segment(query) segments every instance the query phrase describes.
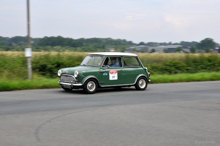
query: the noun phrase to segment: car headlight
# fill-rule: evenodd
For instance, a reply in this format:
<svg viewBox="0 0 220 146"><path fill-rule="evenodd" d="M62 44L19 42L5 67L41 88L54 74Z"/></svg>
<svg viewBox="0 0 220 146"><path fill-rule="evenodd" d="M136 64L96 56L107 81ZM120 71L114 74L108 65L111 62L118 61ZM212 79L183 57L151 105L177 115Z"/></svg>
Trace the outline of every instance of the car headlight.
<svg viewBox="0 0 220 146"><path fill-rule="evenodd" d="M62 72L61 70L58 70L58 76L60 76Z"/></svg>
<svg viewBox="0 0 220 146"><path fill-rule="evenodd" d="M74 77L78 77L78 71L75 71L74 73Z"/></svg>

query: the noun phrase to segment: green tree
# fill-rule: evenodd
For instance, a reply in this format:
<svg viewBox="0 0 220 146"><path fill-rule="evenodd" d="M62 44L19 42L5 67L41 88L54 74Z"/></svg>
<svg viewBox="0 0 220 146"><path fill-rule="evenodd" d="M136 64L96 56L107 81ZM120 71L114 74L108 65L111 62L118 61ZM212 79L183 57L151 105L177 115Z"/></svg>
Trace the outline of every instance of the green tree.
<svg viewBox="0 0 220 146"><path fill-rule="evenodd" d="M9 41L9 38L3 37L0 36L0 44L1 46L5 46L9 44L8 39Z"/></svg>
<svg viewBox="0 0 220 146"><path fill-rule="evenodd" d="M123 47L120 47L121 52L125 52L127 48L126 46L121 46Z"/></svg>
<svg viewBox="0 0 220 146"><path fill-rule="evenodd" d="M194 47L190 47L191 54L192 53L196 53L196 48Z"/></svg>
<svg viewBox="0 0 220 146"><path fill-rule="evenodd" d="M181 52L182 50L182 48L181 47L177 47L175 50L175 52Z"/></svg>
<svg viewBox="0 0 220 146"><path fill-rule="evenodd" d="M151 51L151 53L153 53L157 51L153 48Z"/></svg>
<svg viewBox="0 0 220 146"><path fill-rule="evenodd" d="M134 50L132 51L137 52L137 49L135 48L132 49Z"/></svg>
<svg viewBox="0 0 220 146"><path fill-rule="evenodd" d="M168 49L164 48L166 49L163 49L163 51L164 53L168 53Z"/></svg>
<svg viewBox="0 0 220 146"><path fill-rule="evenodd" d="M14 37L13 37L9 39L9 43L17 44L22 43L20 44L25 44L27 41L27 37L20 36L16 36Z"/></svg>
<svg viewBox="0 0 220 146"><path fill-rule="evenodd" d="M150 42L146 43L146 45L152 47L156 47L160 45L159 43L153 42Z"/></svg>
<svg viewBox="0 0 220 146"><path fill-rule="evenodd" d="M199 43L194 41L192 42L188 42L182 41L181 40L180 45L185 48L192 47L197 47L195 46Z"/></svg>
<svg viewBox="0 0 220 146"><path fill-rule="evenodd" d="M208 47L206 47L205 50L206 54L207 53L211 52L210 48Z"/></svg>
<svg viewBox="0 0 220 146"><path fill-rule="evenodd" d="M214 39L208 38L205 39L201 41L196 45L198 49L205 50L206 48L213 49L215 48L216 44L213 40Z"/></svg>
<svg viewBox="0 0 220 146"><path fill-rule="evenodd" d="M144 42L140 42L139 45L145 45L145 43Z"/></svg>

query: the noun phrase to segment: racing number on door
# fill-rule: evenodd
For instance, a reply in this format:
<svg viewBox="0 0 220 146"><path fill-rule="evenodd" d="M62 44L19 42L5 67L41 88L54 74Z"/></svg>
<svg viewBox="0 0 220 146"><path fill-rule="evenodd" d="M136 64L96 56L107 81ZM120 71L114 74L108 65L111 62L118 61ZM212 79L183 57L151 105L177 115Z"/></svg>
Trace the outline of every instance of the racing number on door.
<svg viewBox="0 0 220 146"><path fill-rule="evenodd" d="M118 80L118 74L116 70L113 70L109 71L109 80Z"/></svg>

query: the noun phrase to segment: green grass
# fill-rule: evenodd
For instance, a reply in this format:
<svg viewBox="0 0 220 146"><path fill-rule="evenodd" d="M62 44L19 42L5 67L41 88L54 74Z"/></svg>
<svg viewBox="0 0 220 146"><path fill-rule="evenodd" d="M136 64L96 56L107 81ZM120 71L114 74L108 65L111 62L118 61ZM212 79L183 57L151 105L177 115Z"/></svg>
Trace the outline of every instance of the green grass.
<svg viewBox="0 0 220 146"><path fill-rule="evenodd" d="M192 73L190 74L186 73L180 74L164 75L153 75L152 73L151 78L151 83L167 83L180 82L184 82L201 81L209 81L220 80L220 72L201 72L199 73Z"/></svg>
<svg viewBox="0 0 220 146"><path fill-rule="evenodd" d="M0 80L0 91L8 91L15 90L32 89L37 89L52 88L56 88L60 87L58 83L58 78L53 79L49 78L42 77L36 76L34 76L32 80L24 79L17 79L9 80L11 79L5 80L7 79Z"/></svg>
<svg viewBox="0 0 220 146"><path fill-rule="evenodd" d="M1 79L0 82L0 91L10 91L14 90L33 89L37 89L52 88L56 88L60 87L58 84L58 78L53 79L39 76L38 75L34 75L32 80L22 79ZM202 73L186 74L180 74L166 75L162 75L152 74L151 77L151 83L164 83L183 82L202 81L209 81L220 80L220 72L209 72L211 73L205 72L200 72Z"/></svg>

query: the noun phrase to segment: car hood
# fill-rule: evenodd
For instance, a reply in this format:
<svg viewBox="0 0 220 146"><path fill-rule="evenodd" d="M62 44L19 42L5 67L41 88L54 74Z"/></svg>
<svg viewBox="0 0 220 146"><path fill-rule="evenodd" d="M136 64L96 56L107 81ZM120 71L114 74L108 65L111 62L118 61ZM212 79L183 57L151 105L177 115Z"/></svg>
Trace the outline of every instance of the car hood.
<svg viewBox="0 0 220 146"><path fill-rule="evenodd" d="M88 66L77 66L77 67L63 68L61 70L63 75L64 74L69 74L73 75L75 71L78 71L80 73L81 72L85 72L89 71L94 70L94 67Z"/></svg>

